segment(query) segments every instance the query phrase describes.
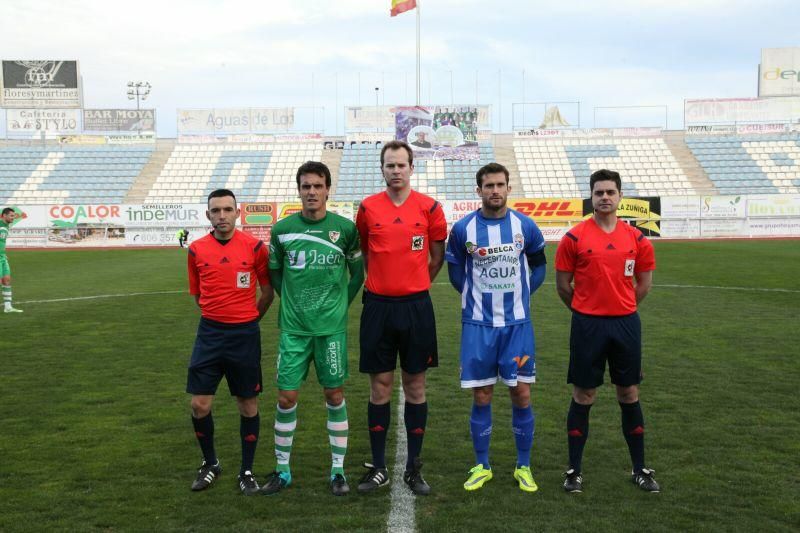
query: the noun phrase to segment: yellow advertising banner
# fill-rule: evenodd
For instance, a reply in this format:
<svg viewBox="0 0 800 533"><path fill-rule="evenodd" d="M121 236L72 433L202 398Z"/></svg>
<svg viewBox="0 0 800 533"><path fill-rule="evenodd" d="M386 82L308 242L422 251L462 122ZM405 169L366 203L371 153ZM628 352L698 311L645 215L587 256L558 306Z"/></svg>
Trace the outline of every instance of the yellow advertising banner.
<svg viewBox="0 0 800 533"><path fill-rule="evenodd" d="M639 229L647 236L659 236L660 232L661 210L659 197L653 197L633 198L623 197L617 209L617 216L624 219L633 220L633 225ZM593 209L590 198L583 201L584 209L584 214L583 219L587 219L591 217L593 213Z"/></svg>
<svg viewBox="0 0 800 533"><path fill-rule="evenodd" d="M563 198L529 199L508 199L508 206L520 212L533 219L539 224L553 222L557 222L561 223L581 220L583 216L583 200L579 198Z"/></svg>
<svg viewBox="0 0 800 533"><path fill-rule="evenodd" d="M281 220L295 213L300 212L302 208L302 204L299 202L289 202L285 203L279 203L279 210L278 220Z"/></svg>
<svg viewBox="0 0 800 533"><path fill-rule="evenodd" d="M354 205L352 201L328 201L326 205L327 211L332 212L349 219L353 221L355 214ZM281 220L289 216L302 210L302 206L301 202L283 202L279 204L278 213L278 220Z"/></svg>

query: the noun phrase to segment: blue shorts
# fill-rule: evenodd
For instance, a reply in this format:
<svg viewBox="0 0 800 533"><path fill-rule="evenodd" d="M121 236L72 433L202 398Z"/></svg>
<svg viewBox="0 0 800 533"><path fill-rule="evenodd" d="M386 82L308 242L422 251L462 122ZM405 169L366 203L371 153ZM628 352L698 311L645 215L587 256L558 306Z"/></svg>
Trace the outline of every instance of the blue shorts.
<svg viewBox="0 0 800 533"><path fill-rule="evenodd" d="M639 384L642 378L641 369L642 356L641 345L641 324L639 315L635 312L629 315L612 317L594 316L573 312L570 339L570 358L567 382L586 389L595 388L603 384L606 362L608 361L611 382L616 385L627 386Z"/></svg>
<svg viewBox="0 0 800 533"><path fill-rule="evenodd" d="M225 376L231 396L244 398L256 397L262 390L261 352L260 329L258 321L241 324L225 324L201 318L188 370L187 385L186 392L195 395L214 395L221 379Z"/></svg>
<svg viewBox="0 0 800 533"><path fill-rule="evenodd" d="M496 384L498 377L508 386L515 386L519 383L535 383L535 343L531 322L502 327L485 326L468 323L462 323L461 350L460 354L461 374L461 388L472 388Z"/></svg>

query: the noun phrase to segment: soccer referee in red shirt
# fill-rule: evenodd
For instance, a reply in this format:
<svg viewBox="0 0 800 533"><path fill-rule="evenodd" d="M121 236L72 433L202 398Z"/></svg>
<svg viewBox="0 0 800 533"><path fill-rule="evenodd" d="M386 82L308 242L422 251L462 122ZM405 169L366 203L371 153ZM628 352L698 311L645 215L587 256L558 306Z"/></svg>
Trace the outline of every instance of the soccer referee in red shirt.
<svg viewBox="0 0 800 533"><path fill-rule="evenodd" d="M356 219L367 272L360 328L360 372L370 374L371 391L368 407L368 421L373 462L364 464L369 469L358 486L360 492L370 492L390 483L385 461L386 438L390 420L390 402L398 352L402 371L402 384L405 397L404 416L408 442L407 462L403 480L415 494L426 495L431 491L420 472L422 465L420 456L427 417L427 406L425 392L425 371L438 365L437 345L434 312L428 289L443 265L447 227L442 207L437 201L411 189L410 178L414 168L412 148L404 142L392 141L385 144L381 152L381 166L386 185L385 191L366 198L361 204Z"/></svg>
<svg viewBox="0 0 800 533"><path fill-rule="evenodd" d="M252 472L259 431L258 396L262 389L261 352L259 321L273 300L273 290L268 279L268 253L262 241L234 228L240 213L233 193L226 189L218 189L209 194L207 215L214 231L190 244L188 256L188 270L190 291L201 310L201 318L188 370L187 392L191 394L192 422L204 459L191 489L196 491L208 488L222 472L214 447L214 426L211 410L213 399L220 381L225 375L231 395L235 396L240 414L240 431L242 450L242 463L238 479L240 490L247 495L257 494L259 487ZM256 283L260 286L261 297L256 301Z"/></svg>
<svg viewBox="0 0 800 533"><path fill-rule="evenodd" d="M640 231L617 218L617 209L622 198L620 174L603 168L590 176L591 200L594 212L592 217L570 229L562 239L556 253L556 285L559 296L572 312L568 382L573 384L573 395L567 418L567 426L570 467L565 473L564 489L568 492L582 492L582 454L588 435L590 409L595 400L597 389L603 382L607 359L611 381L616 387L616 394L621 410L623 431L633 465L631 480L641 489L650 492L659 492L660 488L644 461L644 421L639 399L639 384L641 380L641 325L636 306L647 296L652 284L652 274L655 269L655 258L652 244Z"/></svg>

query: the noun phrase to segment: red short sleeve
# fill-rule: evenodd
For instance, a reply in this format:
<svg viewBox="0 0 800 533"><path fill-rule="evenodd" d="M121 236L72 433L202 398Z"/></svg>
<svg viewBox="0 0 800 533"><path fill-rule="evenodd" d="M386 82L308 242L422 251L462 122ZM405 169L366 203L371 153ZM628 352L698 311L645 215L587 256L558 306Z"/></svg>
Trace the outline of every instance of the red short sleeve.
<svg viewBox="0 0 800 533"><path fill-rule="evenodd" d="M188 249L187 260L189 287L189 293L193 295L200 295L200 284L199 275L196 264L196 258L195 251L191 245Z"/></svg>
<svg viewBox="0 0 800 533"><path fill-rule="evenodd" d="M574 272L575 270L577 257L577 250L576 246L577 238L568 231L561 240L556 251L555 266L556 271L569 272Z"/></svg>
<svg viewBox="0 0 800 533"><path fill-rule="evenodd" d="M255 265L256 275L260 286L265 286L269 285L268 266L269 257L267 247L261 240L259 242L255 255Z"/></svg>
<svg viewBox="0 0 800 533"><path fill-rule="evenodd" d="M642 236L638 242L638 246L635 270L635 272L646 272L655 270L656 266L654 248L650 240L643 236Z"/></svg>
<svg viewBox="0 0 800 533"><path fill-rule="evenodd" d="M368 224L366 218L366 210L362 202L362 204L358 210L356 217L356 225L360 239L360 245L363 253L366 255L369 248Z"/></svg>
<svg viewBox="0 0 800 533"><path fill-rule="evenodd" d="M429 220L429 236L431 240L435 242L440 241L445 241L447 237L447 225L442 206L439 202L435 202Z"/></svg>

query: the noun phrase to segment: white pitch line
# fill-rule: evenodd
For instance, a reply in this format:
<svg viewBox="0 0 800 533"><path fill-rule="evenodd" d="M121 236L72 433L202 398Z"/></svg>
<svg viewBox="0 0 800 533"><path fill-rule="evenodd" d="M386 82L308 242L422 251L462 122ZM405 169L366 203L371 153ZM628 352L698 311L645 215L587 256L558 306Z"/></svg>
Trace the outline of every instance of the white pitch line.
<svg viewBox="0 0 800 533"><path fill-rule="evenodd" d="M15 301L16 304L28 304L49 303L100 299L137 296L150 295L177 294L187 292L182 290L175 290L171 291L159 291L143 292L127 293L107 294L73 297L50 299L19 301Z"/></svg>
<svg viewBox="0 0 800 533"><path fill-rule="evenodd" d="M771 292L790 293L795 294L800 293L800 290L795 289L775 288L751 287L723 286L688 285L676 284L654 284L652 288L676 288L695 289L718 290L738 291L757 292ZM450 285L450 282L434 282L433 285ZM555 282L543 282L543 285L555 285Z"/></svg>
<svg viewBox="0 0 800 533"><path fill-rule="evenodd" d="M404 411L405 397L401 384L398 395L397 422L397 444L393 474L394 478L391 488L391 507L387 522L387 532L392 533L414 533L416 529L415 524L415 502L413 494L405 485L402 478L405 468L405 458L407 446L407 438L404 420Z"/></svg>
<svg viewBox="0 0 800 533"><path fill-rule="evenodd" d="M14 301L18 304L30 304L51 303L88 300L142 296L186 293L188 291L182 290L173 290L171 291L157 291L126 293L106 294L48 299L20 301ZM669 288L692 289L717 290L754 292L772 292L794 294L800 294L800 290L795 289L752 287L723 286L689 285L675 284L654 284L653 288ZM449 282L434 282L433 285L450 285ZM554 285L554 282L544 282L543 285Z"/></svg>
<svg viewBox="0 0 800 533"><path fill-rule="evenodd" d="M661 284L653 286L655 288L663 287L670 288L707 289L712 290L747 291L754 292L771 292L794 293L800 293L800 290L780 288L769 288L747 287L725 286L715 286L693 285L669 284Z"/></svg>

